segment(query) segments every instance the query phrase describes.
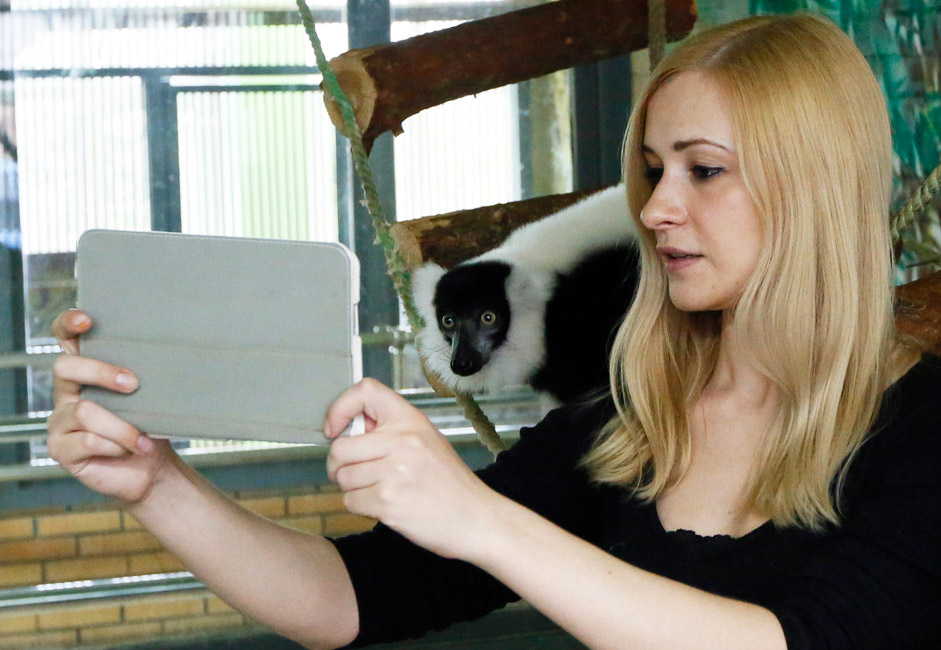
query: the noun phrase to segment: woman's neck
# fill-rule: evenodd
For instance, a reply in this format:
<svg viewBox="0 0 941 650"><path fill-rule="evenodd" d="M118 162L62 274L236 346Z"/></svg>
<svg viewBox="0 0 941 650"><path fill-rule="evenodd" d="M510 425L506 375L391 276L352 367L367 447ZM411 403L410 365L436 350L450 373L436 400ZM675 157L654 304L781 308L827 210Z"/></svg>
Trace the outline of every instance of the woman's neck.
<svg viewBox="0 0 941 650"><path fill-rule="evenodd" d="M711 377L703 392L703 396L734 396L756 405L776 401L777 387L749 361L749 356L745 354L742 342L729 322L728 313L723 313L717 361Z"/></svg>

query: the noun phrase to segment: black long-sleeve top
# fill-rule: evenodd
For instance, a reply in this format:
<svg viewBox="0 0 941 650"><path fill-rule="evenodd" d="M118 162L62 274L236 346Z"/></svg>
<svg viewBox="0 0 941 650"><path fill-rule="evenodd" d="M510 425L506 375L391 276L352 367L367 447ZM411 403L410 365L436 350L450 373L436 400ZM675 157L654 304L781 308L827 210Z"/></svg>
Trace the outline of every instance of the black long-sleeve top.
<svg viewBox="0 0 941 650"><path fill-rule="evenodd" d="M941 644L941 358L927 356L886 392L877 423L849 467L844 493L842 525L819 534L792 527L778 528L769 522L742 537L702 537L690 531L664 531L654 505L641 503L623 488L592 486L576 462L587 451L596 432L612 413L610 404L571 406L553 411L537 426L521 431L520 440L477 474L487 485L627 563L707 591L763 606L773 612L781 623L790 650L882 649L939 650ZM415 545L380 523L373 531L333 540L350 572L359 608L360 633L353 646L420 636L459 621L475 619L519 597L496 579L469 563L441 558Z"/></svg>

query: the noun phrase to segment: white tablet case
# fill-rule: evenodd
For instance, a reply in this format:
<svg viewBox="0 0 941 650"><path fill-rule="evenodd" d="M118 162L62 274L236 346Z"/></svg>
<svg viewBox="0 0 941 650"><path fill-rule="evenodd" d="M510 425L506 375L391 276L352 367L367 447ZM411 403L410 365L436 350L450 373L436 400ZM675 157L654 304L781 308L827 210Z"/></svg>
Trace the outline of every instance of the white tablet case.
<svg viewBox="0 0 941 650"><path fill-rule="evenodd" d="M96 402L154 437L167 437L258 440L326 444L322 426L327 407L343 391L362 377L361 343L358 335L356 309L359 298L359 266L357 258L341 244L99 230L90 230L80 238L76 257L77 307L91 315L95 326L80 339L81 354L131 369L141 382L136 393L124 394L85 386L82 397ZM361 417L354 425L354 434L362 431Z"/></svg>

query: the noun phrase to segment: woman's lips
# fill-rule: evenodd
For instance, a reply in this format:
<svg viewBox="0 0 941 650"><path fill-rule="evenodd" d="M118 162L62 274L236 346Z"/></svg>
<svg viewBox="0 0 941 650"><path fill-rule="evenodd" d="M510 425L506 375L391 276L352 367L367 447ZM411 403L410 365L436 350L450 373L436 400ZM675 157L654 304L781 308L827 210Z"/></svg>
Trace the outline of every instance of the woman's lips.
<svg viewBox="0 0 941 650"><path fill-rule="evenodd" d="M682 270L687 268L699 261L703 256L677 257L664 256L665 267L667 272L672 272Z"/></svg>
<svg viewBox="0 0 941 650"><path fill-rule="evenodd" d="M677 248L664 246L657 248L657 252L662 256L667 271L677 271L687 268L703 257L697 254Z"/></svg>

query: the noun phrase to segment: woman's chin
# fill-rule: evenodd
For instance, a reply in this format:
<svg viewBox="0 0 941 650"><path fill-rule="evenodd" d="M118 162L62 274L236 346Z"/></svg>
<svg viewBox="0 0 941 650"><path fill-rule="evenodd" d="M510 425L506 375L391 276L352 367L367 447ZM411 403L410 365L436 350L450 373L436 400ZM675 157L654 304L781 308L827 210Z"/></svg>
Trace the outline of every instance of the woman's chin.
<svg viewBox="0 0 941 650"><path fill-rule="evenodd" d="M720 311L727 308L723 301L719 301L706 299L700 294L690 295L684 292L676 292L670 291L670 297L671 301L675 308L684 312L693 312Z"/></svg>

